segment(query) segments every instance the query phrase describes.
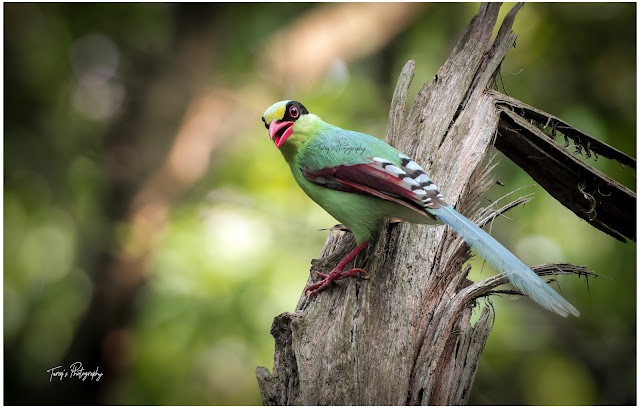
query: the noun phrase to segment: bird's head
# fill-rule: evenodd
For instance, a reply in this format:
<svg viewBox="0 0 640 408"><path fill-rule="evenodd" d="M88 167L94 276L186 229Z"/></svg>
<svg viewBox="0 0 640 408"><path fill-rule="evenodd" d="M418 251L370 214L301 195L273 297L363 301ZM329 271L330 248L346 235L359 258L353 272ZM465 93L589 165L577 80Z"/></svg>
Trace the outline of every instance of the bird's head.
<svg viewBox="0 0 640 408"><path fill-rule="evenodd" d="M269 132L270 139L274 141L275 145L279 148L289 138L293 132L293 127L297 120L309 113L305 107L297 101L285 100L276 103L266 110L262 119Z"/></svg>

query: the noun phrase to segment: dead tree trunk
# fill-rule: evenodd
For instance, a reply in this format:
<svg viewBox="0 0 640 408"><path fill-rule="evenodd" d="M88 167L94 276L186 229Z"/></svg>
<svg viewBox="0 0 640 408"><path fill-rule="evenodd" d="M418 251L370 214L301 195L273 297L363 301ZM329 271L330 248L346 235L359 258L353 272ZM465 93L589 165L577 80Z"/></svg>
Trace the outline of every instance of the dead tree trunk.
<svg viewBox="0 0 640 408"><path fill-rule="evenodd" d="M276 344L273 373L259 366L256 373L265 405L459 405L467 402L478 363L491 328L492 311L486 306L479 319L472 327L470 319L475 299L507 280L500 275L475 284L466 279L469 269L461 267L468 258L468 248L462 239L449 228L400 223L386 225L376 242L371 242L365 256L356 259L356 267L364 268L371 276L369 280L350 279L341 281L310 301L302 295L295 313L283 313L274 320L272 331ZM471 205L490 183L482 162L496 134L503 110L498 109L494 94L489 89L504 57L516 40L511 28L516 14L523 4L518 4L507 14L495 39L492 35L500 5L492 3L482 5L431 84L423 84L405 120L407 91L413 76L413 61L408 62L400 77L392 102L386 141L414 158L439 185L448 202L472 220L482 224L487 212L469 213ZM331 234L312 271L327 272L356 245L351 234ZM553 265L555 273L586 273L571 265ZM550 267L533 268L541 275L548 274Z"/></svg>

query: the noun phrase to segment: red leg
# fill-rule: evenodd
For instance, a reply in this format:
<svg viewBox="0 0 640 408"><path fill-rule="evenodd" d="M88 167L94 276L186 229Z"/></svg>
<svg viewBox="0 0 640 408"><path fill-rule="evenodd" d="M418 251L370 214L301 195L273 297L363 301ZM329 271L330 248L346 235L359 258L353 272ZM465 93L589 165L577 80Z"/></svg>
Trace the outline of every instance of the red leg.
<svg viewBox="0 0 640 408"><path fill-rule="evenodd" d="M355 248L343 259L337 265L328 275L317 272L316 273L325 279L322 280L307 287L304 292L306 295L308 291L310 298L323 290L334 280L340 280L349 277L356 276L358 272L361 272L368 276L369 276L365 271L359 268L355 268L342 273L342 271L350 261L354 259L356 255L366 247L368 242L364 242Z"/></svg>

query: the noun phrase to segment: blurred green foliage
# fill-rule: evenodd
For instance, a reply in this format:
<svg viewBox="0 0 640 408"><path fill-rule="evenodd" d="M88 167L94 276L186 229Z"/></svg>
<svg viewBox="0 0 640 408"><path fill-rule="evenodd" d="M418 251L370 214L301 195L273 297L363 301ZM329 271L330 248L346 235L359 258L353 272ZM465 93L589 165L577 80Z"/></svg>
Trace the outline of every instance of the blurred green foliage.
<svg viewBox="0 0 640 408"><path fill-rule="evenodd" d="M431 80L454 46L458 36L477 10L478 4L428 4L410 25L378 52L347 64L347 75L326 77L283 92L260 75L259 54L275 31L320 6L309 4L241 4L208 6L214 12L200 13L199 7L170 4L5 4L4 217L4 289L5 403L30 404L32 392L52 391L46 370L57 365L69 350L72 338L96 288L93 278L109 257L119 253L129 227L125 211L134 195L114 195L107 157L115 127L143 90L140 63L147 58L166 64L190 65L190 61L174 61L171 54L187 21L217 14L215 62L208 81L237 90L251 85L263 89L270 101L260 110L244 112L243 131L212 152L210 170L172 204L167 225L159 232L145 268L147 283L137 294L123 373L109 390L105 401L116 404L261 404L254 367L272 367L274 343L269 331L274 315L293 310L307 278L311 259L317 256L334 221L299 190L259 119L264 109L277 100L293 97L334 125L383 136L387 111L398 73L408 58L417 60L413 96L423 80ZM494 223L492 233L529 265L556 261L582 264L611 279L560 278L561 293L583 313L580 319L562 319L537 308L524 299L493 297L496 321L481 360L471 398L471 404L525 404L542 405L635 404L636 298L636 244L619 242L590 227L534 185L521 191L535 193L535 200ZM510 51L502 67L502 82L508 94L557 116L632 156L636 151L636 5L632 3L546 4L527 4L516 19L517 47ZM170 140L148 136L130 145L143 165L130 171L130 190L140 186L163 158ZM500 165L495 172L507 187L494 187L484 198L487 203L521 186L535 184L517 167L499 155ZM601 158L589 162L635 191L636 173ZM480 260L472 260L474 280L490 274ZM145 99L161 108L172 98ZM179 124L167 122L169 136Z"/></svg>

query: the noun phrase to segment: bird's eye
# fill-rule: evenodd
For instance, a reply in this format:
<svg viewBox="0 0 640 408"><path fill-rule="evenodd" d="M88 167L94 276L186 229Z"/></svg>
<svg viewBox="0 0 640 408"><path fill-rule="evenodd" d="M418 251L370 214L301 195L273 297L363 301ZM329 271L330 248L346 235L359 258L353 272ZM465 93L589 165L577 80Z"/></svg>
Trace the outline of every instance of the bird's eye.
<svg viewBox="0 0 640 408"><path fill-rule="evenodd" d="M299 112L296 106L290 106L289 111L290 116L294 119L298 118L299 114Z"/></svg>

